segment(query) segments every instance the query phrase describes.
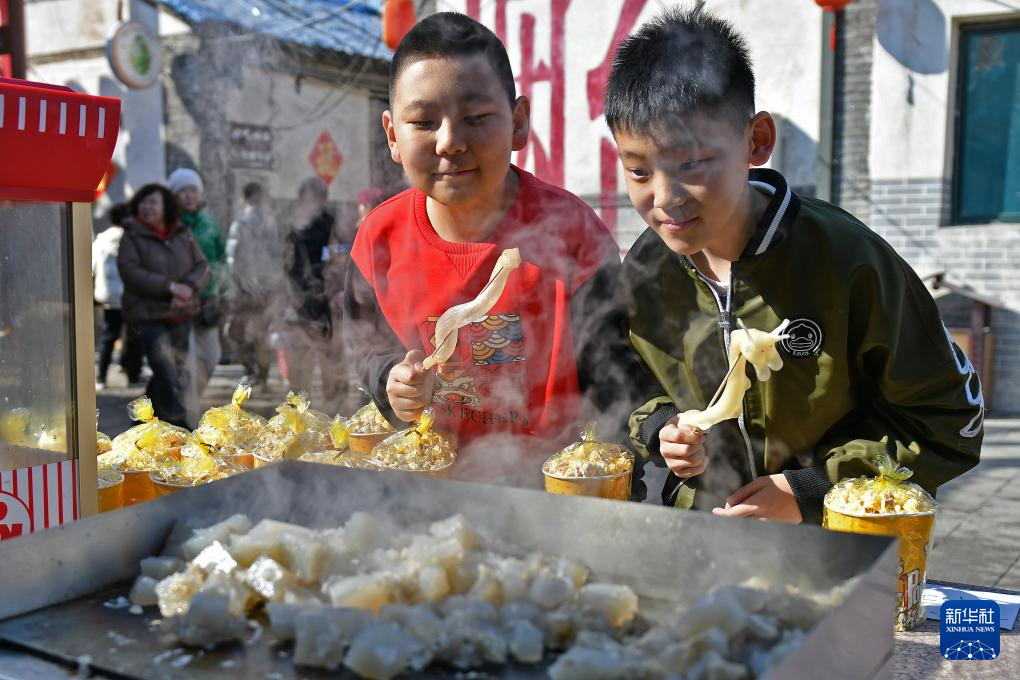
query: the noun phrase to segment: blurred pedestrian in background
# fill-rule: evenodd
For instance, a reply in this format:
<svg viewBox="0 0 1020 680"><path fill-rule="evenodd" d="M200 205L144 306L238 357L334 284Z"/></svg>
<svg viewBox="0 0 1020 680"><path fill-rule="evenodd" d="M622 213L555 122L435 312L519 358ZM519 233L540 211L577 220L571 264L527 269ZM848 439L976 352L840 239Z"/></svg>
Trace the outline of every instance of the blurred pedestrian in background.
<svg viewBox="0 0 1020 680"><path fill-rule="evenodd" d="M193 331L196 375L194 383L196 401L204 391L209 379L219 362L221 354L220 329L229 280L227 269L225 239L219 226L211 216L202 209L204 196L204 184L199 174L191 168L178 168L169 175L168 184L176 199L181 222L189 229L205 256L210 268L211 277L206 287L200 293L199 312L194 321Z"/></svg>
<svg viewBox="0 0 1020 680"><path fill-rule="evenodd" d="M243 188L244 211L230 226L226 248L228 265L231 273L233 296L232 310L227 333L246 372L243 382L253 385L262 385L266 383L273 352L270 342L271 327L279 312L285 291L281 263L283 259L283 243L275 220L263 210L264 193L260 184L250 183Z"/></svg>
<svg viewBox="0 0 1020 680"><path fill-rule="evenodd" d="M288 284L288 301L283 313L283 331L286 360L291 390L311 392L316 366L320 368L323 392L324 411L334 413L339 409L341 382L338 376L338 361L332 356L333 340L333 322L324 273L325 263L329 258L329 247L336 219L327 206L327 187L321 179L313 177L302 181L292 216L290 230L285 239L284 269Z"/></svg>
<svg viewBox="0 0 1020 680"><path fill-rule="evenodd" d="M121 338L120 365L126 374L129 387L135 387L140 385L143 357L143 350L138 334L123 323L122 306L123 282L118 271L117 258L121 240L124 232L123 221L131 215L128 204L120 203L111 207L107 216L111 225L98 235L92 244L92 268L94 284L94 302L102 311L102 333L99 344L99 360L96 376L96 391L105 389L116 343Z"/></svg>
<svg viewBox="0 0 1020 680"><path fill-rule="evenodd" d="M185 398L193 380L187 367L192 318L198 313L200 293L209 282L210 268L200 248L188 229L177 220L177 205L172 193L160 184L149 184L141 188L130 201L131 217L124 219L124 230L118 253L118 268L123 284L122 309L126 321L138 330L152 374L146 390L158 418L183 427L194 427L185 408Z"/></svg>

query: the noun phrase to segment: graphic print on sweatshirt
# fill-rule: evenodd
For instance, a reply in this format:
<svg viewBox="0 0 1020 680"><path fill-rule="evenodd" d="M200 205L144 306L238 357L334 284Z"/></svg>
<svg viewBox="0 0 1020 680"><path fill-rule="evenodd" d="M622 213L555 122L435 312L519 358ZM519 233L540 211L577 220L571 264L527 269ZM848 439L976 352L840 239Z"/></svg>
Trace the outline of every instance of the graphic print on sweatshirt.
<svg viewBox="0 0 1020 680"><path fill-rule="evenodd" d="M498 314L484 317L459 330L457 350L437 375L433 402L437 411L458 419L488 424L499 423L515 423L528 426L527 406L530 389L526 363L527 359L523 329L519 314ZM421 328L422 338L428 338L429 346L434 346L435 325L439 317L434 315Z"/></svg>

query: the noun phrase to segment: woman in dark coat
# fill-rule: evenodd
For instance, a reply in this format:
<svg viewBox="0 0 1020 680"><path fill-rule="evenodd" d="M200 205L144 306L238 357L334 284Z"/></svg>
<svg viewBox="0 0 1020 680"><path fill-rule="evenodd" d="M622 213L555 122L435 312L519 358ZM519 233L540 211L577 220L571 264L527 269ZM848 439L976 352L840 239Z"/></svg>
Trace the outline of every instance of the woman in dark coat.
<svg viewBox="0 0 1020 680"><path fill-rule="evenodd" d="M191 378L186 368L191 320L199 310L199 293L210 279L210 268L197 243L185 226L178 222L176 202L167 188L156 183L141 188L130 201L131 217L126 219L118 256L118 269L124 284L122 312L127 322L139 331L152 374L146 391L159 419L188 428L184 397Z"/></svg>

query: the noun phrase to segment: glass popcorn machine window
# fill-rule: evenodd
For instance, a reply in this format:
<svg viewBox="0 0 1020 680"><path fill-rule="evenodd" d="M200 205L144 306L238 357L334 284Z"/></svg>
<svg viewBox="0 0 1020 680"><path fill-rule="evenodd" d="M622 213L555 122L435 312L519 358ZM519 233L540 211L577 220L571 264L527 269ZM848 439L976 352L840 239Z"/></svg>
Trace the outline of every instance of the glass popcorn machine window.
<svg viewBox="0 0 1020 680"><path fill-rule="evenodd" d="M96 451L91 259L91 203L112 155L119 127L120 101L78 94L67 88L0 78L0 541L68 522L96 511Z"/></svg>

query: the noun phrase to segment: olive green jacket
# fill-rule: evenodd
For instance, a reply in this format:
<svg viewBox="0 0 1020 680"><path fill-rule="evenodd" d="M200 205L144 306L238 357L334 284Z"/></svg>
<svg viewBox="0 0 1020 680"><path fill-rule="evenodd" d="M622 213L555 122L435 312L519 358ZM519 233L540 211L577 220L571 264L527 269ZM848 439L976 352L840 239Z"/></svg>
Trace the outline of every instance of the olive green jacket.
<svg viewBox="0 0 1020 680"><path fill-rule="evenodd" d="M762 383L748 367L752 385L743 399L743 417L713 426L705 442L710 461L707 471L689 482L696 490L695 507L712 507L758 475L786 473L806 521L820 522L822 496L838 479L877 472L872 458L883 450L914 471L913 481L931 491L977 464L983 433L984 407L979 379L969 360L950 340L931 295L909 265L881 238L849 214L823 201L797 198L775 170L751 170L750 183L772 193L772 200L739 260L732 265L728 307L687 258L673 253L653 230L646 230L624 260L622 285L633 347L658 381L645 395L649 400L631 416L631 436L638 450L659 463L658 430L680 410L704 409L727 371L726 348L729 332L741 322L750 328L771 330L788 318L791 337L779 344L784 367ZM670 473L663 492L664 504L677 504L679 480Z"/></svg>
<svg viewBox="0 0 1020 680"><path fill-rule="evenodd" d="M203 301L216 296L225 297L229 292L229 279L227 275L227 257L225 240L222 231L217 223L208 213L203 210L187 212L182 210L179 217L181 222L186 225L199 245L209 264L211 275L209 282L200 294Z"/></svg>

